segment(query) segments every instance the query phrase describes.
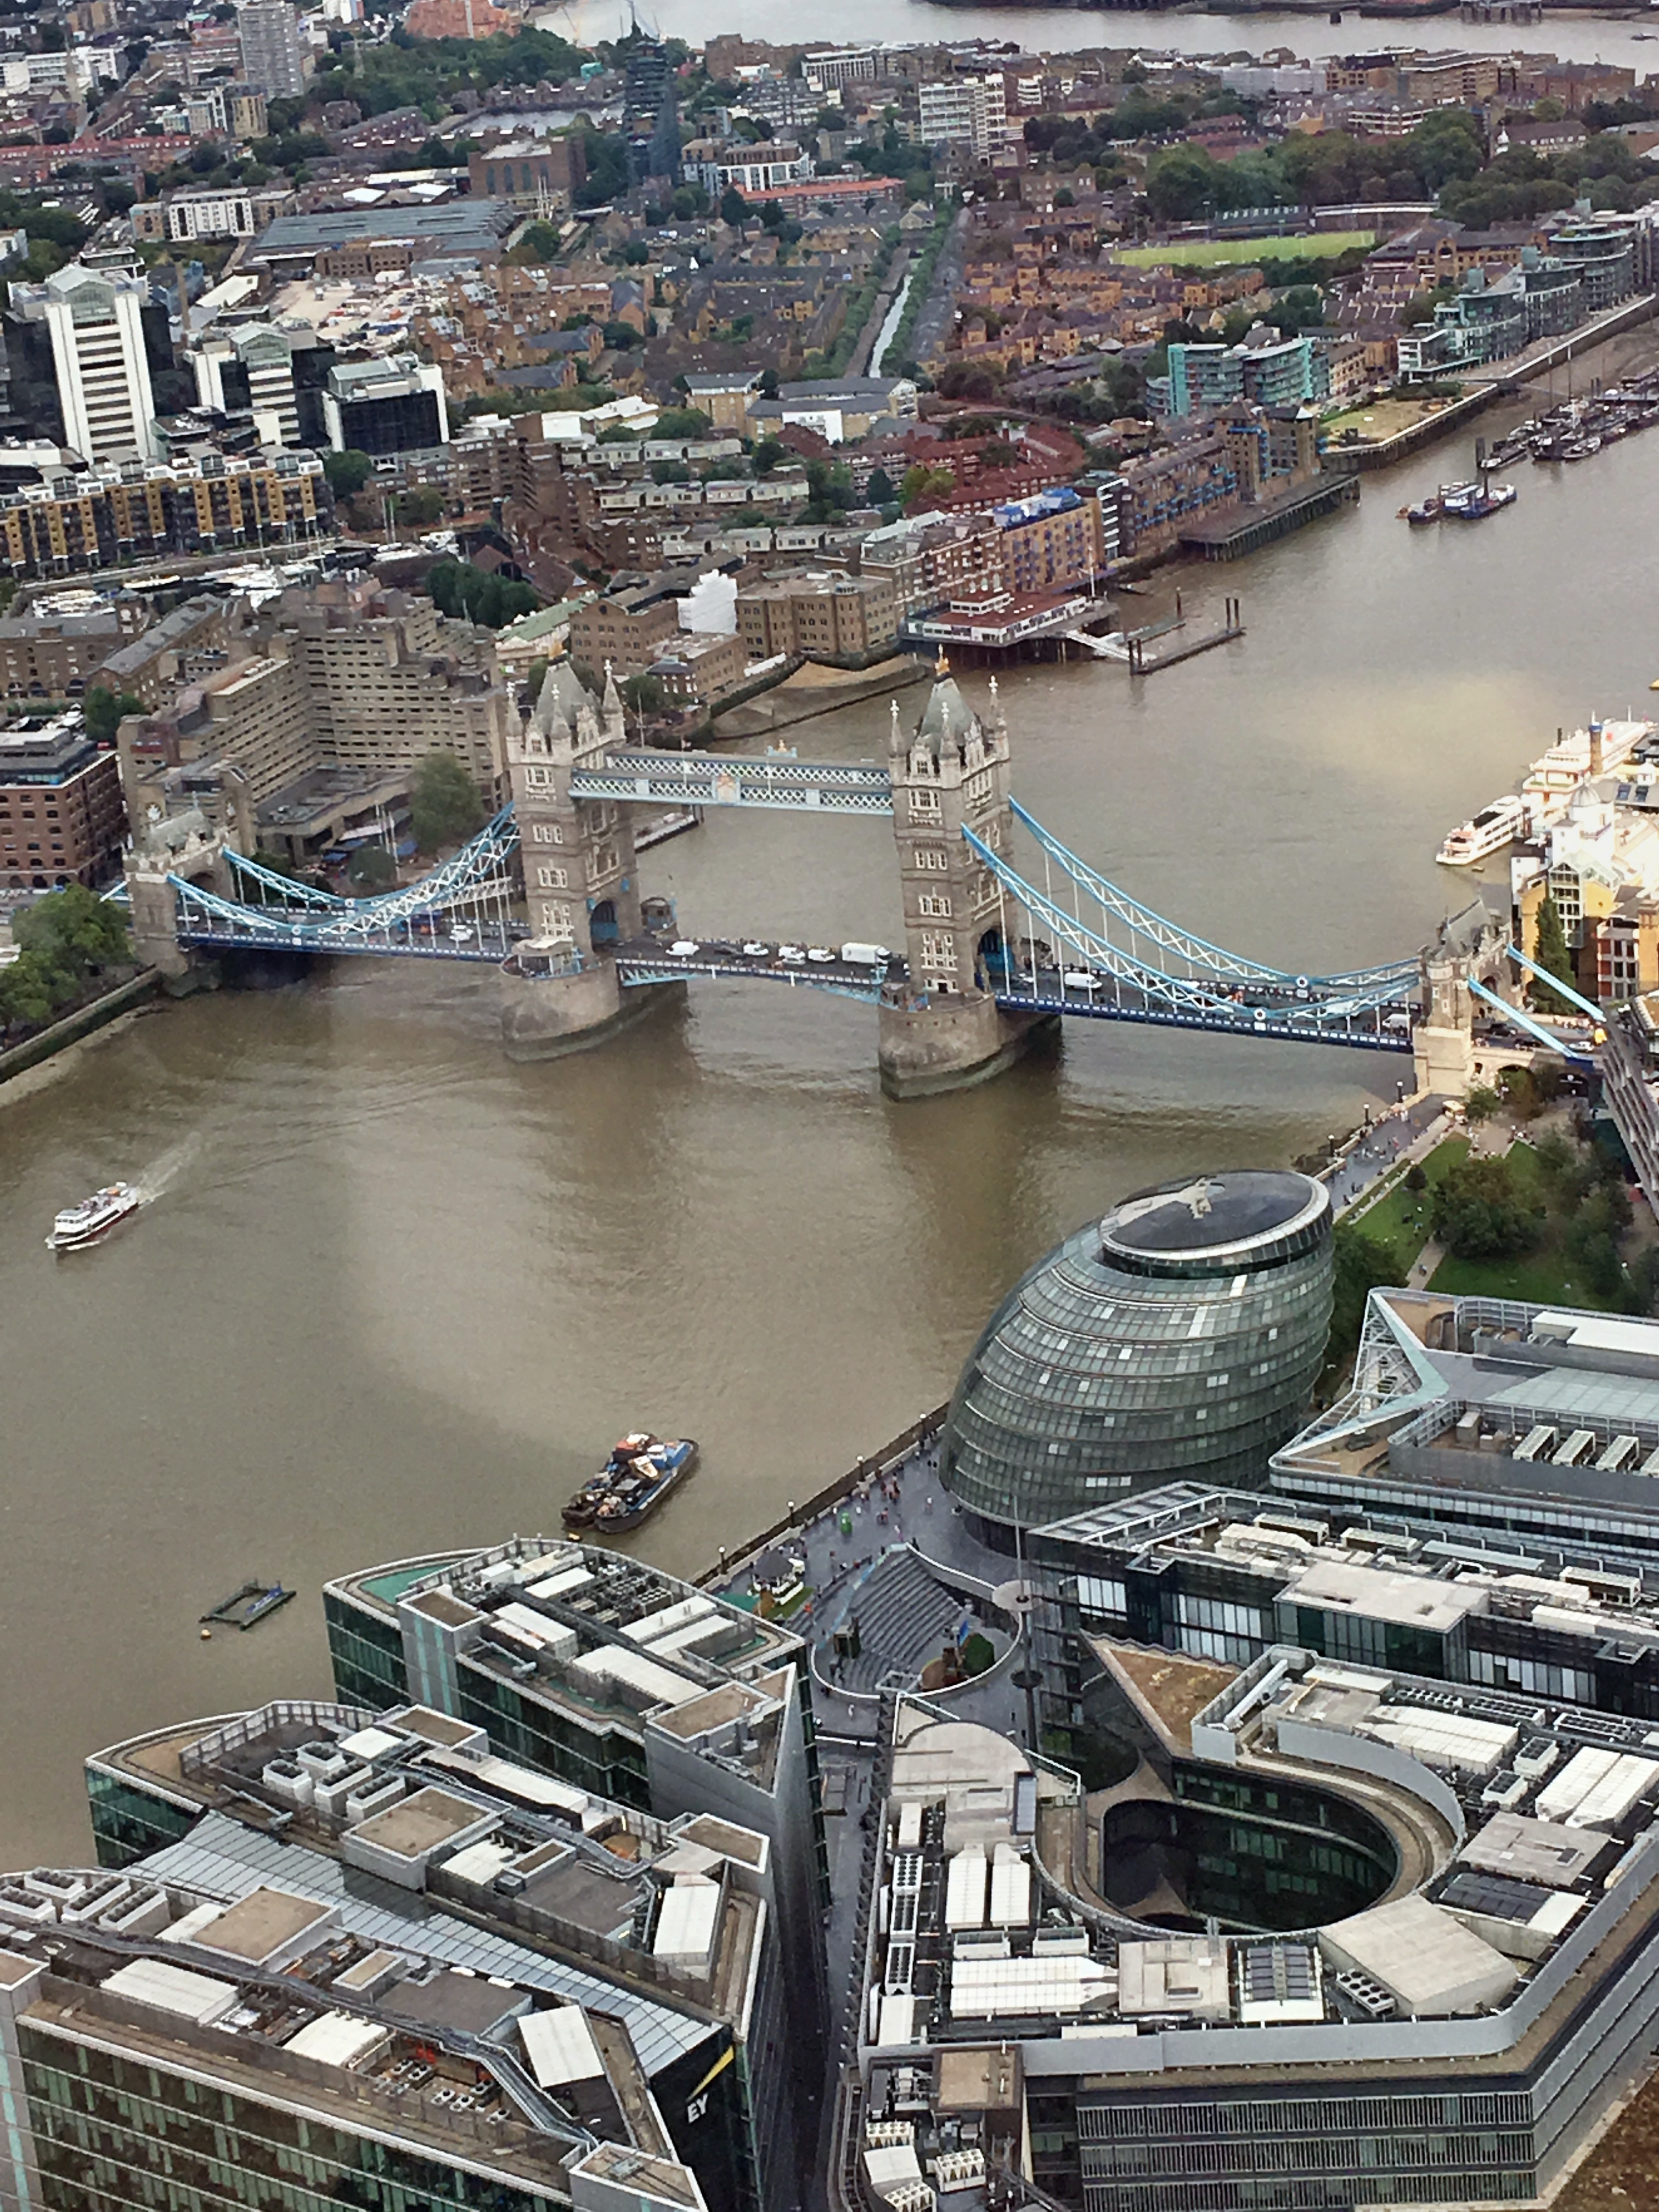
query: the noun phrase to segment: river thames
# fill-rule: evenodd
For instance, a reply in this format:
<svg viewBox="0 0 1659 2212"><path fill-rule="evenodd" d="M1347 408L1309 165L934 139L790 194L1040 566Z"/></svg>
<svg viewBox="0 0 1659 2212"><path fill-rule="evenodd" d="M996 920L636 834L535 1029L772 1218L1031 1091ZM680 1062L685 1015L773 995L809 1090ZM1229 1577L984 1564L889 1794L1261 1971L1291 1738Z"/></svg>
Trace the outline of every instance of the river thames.
<svg viewBox="0 0 1659 2212"><path fill-rule="evenodd" d="M1052 1241L1131 1186L1200 1166L1283 1162L1394 1093L1397 1059L1077 1024L1060 1059L955 1097L899 1107L878 1093L871 1010L804 990L712 984L597 1053L548 1066L512 1067L495 1048L494 977L364 960L277 994L205 995L137 1020L0 1092L0 1310L4 1324L0 1863L85 1857L78 1762L94 1746L149 1724L326 1687L319 1584L331 1572L423 1549L557 1526L559 1505L621 1431L640 1425L701 1438L703 1469L634 1542L668 1568L693 1571L942 1399L997 1296ZM1646 706L1658 662L1649 550L1659 497L1659 435L1565 470L1527 469L1517 506L1482 526L1408 531L1395 509L1469 461L1465 441L1365 484L1361 503L1240 565L1180 577L1195 621L1242 593L1247 637L1137 685L1112 664L1030 666L1004 680L1018 795L1082 855L1205 936L1302 969L1331 970L1417 946L1468 890L1431 860L1443 830L1511 782L1559 725ZM882 823L728 814L647 856L641 872L696 933L898 939L889 832ZM146 1183L154 1202L102 1250L54 1260L40 1242L56 1207L117 1175ZM299 1600L255 1632L198 1641L198 1613L253 1573L296 1585ZM879 701L794 732L803 754L860 758L882 748L889 716ZM1134 612L1155 614L1174 587L1167 574Z"/></svg>

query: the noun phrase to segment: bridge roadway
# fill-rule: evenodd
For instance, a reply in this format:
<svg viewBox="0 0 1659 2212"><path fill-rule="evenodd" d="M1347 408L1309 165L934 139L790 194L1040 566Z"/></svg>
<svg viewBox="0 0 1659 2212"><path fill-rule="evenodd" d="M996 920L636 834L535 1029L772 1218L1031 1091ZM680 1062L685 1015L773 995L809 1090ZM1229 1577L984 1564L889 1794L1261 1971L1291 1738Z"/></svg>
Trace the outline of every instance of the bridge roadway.
<svg viewBox="0 0 1659 2212"><path fill-rule="evenodd" d="M528 933L523 924L477 923L464 935L440 927L428 929L407 920L349 934L310 915L289 919L273 908L260 912L257 921L243 927L214 915L181 915L178 933L179 942L206 951L264 951L423 958L499 965Z"/></svg>
<svg viewBox="0 0 1659 2212"><path fill-rule="evenodd" d="M1413 1049L1410 1030L1384 1029L1379 1021L1319 1022L1289 994L1259 989L1236 1002L1174 1007L1110 978L1097 978L1092 988L1066 983L1066 971L1039 967L1034 978L1021 977L994 993L1004 1011L1133 1023L1409 1054ZM875 1004L886 988L902 994L908 980L908 963L896 954L877 964L842 961L835 949L708 939L682 953L649 937L617 946L615 956L624 986L700 977L772 981L823 988Z"/></svg>
<svg viewBox="0 0 1659 2212"><path fill-rule="evenodd" d="M887 769L871 762L816 763L801 761L788 754L732 755L641 750L606 753L603 767L578 769L571 777L571 793L578 799L780 809L873 816L890 815L893 805Z"/></svg>

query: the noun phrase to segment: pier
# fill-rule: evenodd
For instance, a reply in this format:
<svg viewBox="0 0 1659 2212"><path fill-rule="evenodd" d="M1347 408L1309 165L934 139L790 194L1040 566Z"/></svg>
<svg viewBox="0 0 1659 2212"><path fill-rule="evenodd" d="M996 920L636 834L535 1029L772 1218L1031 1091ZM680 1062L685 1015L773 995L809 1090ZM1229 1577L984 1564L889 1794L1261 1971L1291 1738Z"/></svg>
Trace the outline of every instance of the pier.
<svg viewBox="0 0 1659 2212"><path fill-rule="evenodd" d="M1149 659L1145 651L1148 639L1186 628L1182 615L1136 633L1128 641L1127 665L1132 676L1148 676L1244 635L1241 600L1231 596L1224 601L1224 620L1218 628L1177 642Z"/></svg>
<svg viewBox="0 0 1659 2212"><path fill-rule="evenodd" d="M1240 512L1195 521L1182 531L1179 541L1182 547L1212 562L1229 561L1255 551L1307 523L1358 501L1359 485L1353 475L1324 476L1308 489L1274 501L1245 507Z"/></svg>

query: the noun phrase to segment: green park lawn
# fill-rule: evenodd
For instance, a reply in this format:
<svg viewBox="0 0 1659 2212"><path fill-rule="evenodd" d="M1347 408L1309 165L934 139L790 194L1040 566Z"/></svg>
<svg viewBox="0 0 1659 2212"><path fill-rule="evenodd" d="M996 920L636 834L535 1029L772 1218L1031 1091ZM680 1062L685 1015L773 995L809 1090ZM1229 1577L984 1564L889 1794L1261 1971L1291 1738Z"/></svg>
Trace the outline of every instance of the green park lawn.
<svg viewBox="0 0 1659 2212"><path fill-rule="evenodd" d="M1355 1227L1372 1241L1392 1247L1398 1261L1401 1280L1404 1279L1428 1237L1431 1193L1408 1191L1402 1178L1387 1195L1355 1220ZM1448 1170L1466 1158L1469 1148L1467 1136L1446 1138L1422 1163L1431 1185L1437 1184Z"/></svg>
<svg viewBox="0 0 1659 2212"><path fill-rule="evenodd" d="M1127 265L1146 267L1159 265L1189 267L1267 260L1334 258L1352 248L1369 248L1376 242L1375 232L1349 231L1253 239L1183 240L1161 246L1152 246L1116 249L1111 258Z"/></svg>

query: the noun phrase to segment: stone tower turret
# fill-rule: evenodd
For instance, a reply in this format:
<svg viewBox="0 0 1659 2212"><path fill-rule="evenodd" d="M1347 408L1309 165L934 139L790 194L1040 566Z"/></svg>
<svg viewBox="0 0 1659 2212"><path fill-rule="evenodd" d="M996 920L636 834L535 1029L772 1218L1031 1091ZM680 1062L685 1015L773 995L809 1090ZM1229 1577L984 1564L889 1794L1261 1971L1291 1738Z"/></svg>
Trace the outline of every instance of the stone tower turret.
<svg viewBox="0 0 1659 2212"><path fill-rule="evenodd" d="M987 979L983 951L997 951L998 900L994 879L962 837L965 826L999 854L1010 849L1010 744L994 680L989 723L970 709L941 656L927 704L913 735L903 736L895 702L889 748L895 837L901 877L907 950L913 994L963 994L981 987Z"/></svg>
<svg viewBox="0 0 1659 2212"><path fill-rule="evenodd" d="M898 1097L921 1096L982 1080L1018 1058L1036 1034L1057 1029L1057 1018L1000 1011L994 995L1001 951L998 894L993 876L963 839L964 827L999 855L1010 851L1010 739L993 680L988 720L971 710L941 658L926 708L912 736L904 736L895 706L889 750L895 841L900 872L909 981L906 996L881 1004L879 1060L884 1088Z"/></svg>
<svg viewBox="0 0 1659 2212"><path fill-rule="evenodd" d="M640 902L630 811L613 801L577 799L570 790L574 773L626 742L623 703L608 670L604 699L594 699L565 660L549 667L530 717L507 740L508 777L520 834L528 912L533 937L573 945L586 955L640 935Z"/></svg>

